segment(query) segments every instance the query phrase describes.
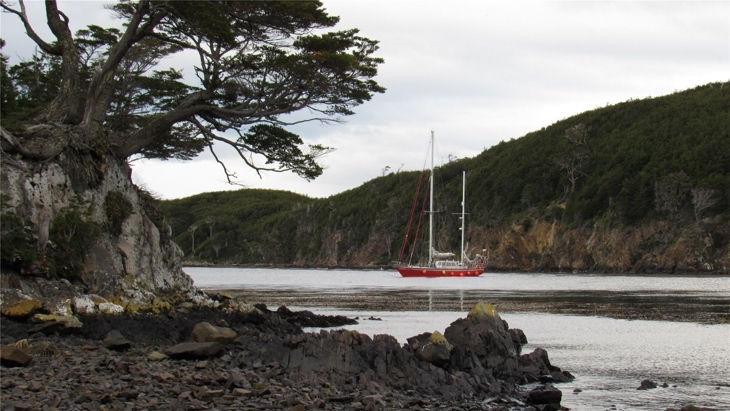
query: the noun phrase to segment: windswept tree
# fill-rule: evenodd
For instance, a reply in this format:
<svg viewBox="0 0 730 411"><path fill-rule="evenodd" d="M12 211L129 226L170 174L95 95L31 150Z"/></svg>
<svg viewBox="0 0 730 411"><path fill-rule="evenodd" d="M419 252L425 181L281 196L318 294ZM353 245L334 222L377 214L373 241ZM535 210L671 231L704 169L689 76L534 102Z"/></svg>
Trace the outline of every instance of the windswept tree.
<svg viewBox="0 0 730 411"><path fill-rule="evenodd" d="M35 115L19 119L3 111L10 129L2 128L3 150L39 159L53 158L68 147L91 151L100 156L190 159L207 149L214 155L231 183L236 177L215 150L231 146L243 163L258 171L290 171L311 180L323 172L316 159L329 149L319 145L304 146L303 139L286 127L308 121L335 122L384 89L373 79L382 60L374 56L378 42L360 36L357 29L331 31L339 18L327 14L320 1L124 1L111 8L123 21L123 27L107 28L92 25L73 34L68 19L54 0L45 1L46 20L54 38L43 38L31 23L24 2L1 2L3 10L20 18L28 35L37 45L41 54L15 68L17 88L3 91L3 102L13 108L16 101L35 104ZM192 61L189 67L171 67L163 63L167 57L180 54ZM27 88L29 71L44 79L44 83ZM46 91L39 96L32 95L42 85Z"/></svg>
<svg viewBox="0 0 730 411"><path fill-rule="evenodd" d="M567 180L563 196L566 199L575 192L578 180L585 175L585 168L590 161L591 153L587 140L588 134L588 128L583 124L577 124L565 130L564 136L568 143L568 147L566 151L556 158L556 164L565 172Z"/></svg>
<svg viewBox="0 0 730 411"><path fill-rule="evenodd" d="M230 183L237 178L218 150L229 149L240 162L259 173L290 171L310 181L323 173L317 159L330 148L305 144L292 125L308 122L338 122L383 89L374 79L382 60L376 56L377 42L359 35L356 29L336 30L337 17L329 15L319 1L174 1L154 0L122 1L110 7L122 23L116 27L89 26L73 33L69 19L54 0L45 0L45 19L52 34L46 37L32 23L25 3L0 0L5 17L18 18L39 51L28 60L12 65L0 55L2 191L2 265L22 272L64 276L83 281L91 293L140 296L139 287L155 294L162 290L183 290L192 283L181 271L179 250L172 242L163 217L147 193L132 184L127 163L133 158L190 159L209 149ZM86 243L59 234L78 227L89 227Z"/></svg>

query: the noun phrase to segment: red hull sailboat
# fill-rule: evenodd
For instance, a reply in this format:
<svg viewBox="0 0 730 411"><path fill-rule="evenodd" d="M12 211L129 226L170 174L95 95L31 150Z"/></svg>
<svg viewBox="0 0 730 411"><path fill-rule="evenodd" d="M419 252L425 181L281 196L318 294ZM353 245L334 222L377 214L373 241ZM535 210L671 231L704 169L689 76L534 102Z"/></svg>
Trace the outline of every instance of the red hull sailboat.
<svg viewBox="0 0 730 411"><path fill-rule="evenodd" d="M484 267L466 268L444 268L428 267L406 266L395 267L402 277L475 277L481 275L484 271Z"/></svg>
<svg viewBox="0 0 730 411"><path fill-rule="evenodd" d="M413 259L413 254L420 229L422 216L425 212L425 196L423 200L424 210L419 214L412 245L410 241L410 235L416 215L415 211L419 203L421 180L420 178L413 201L406 231L401 249L399 261L395 267L402 277L475 277L481 275L484 271L486 262L484 256L478 255L472 260L467 257L464 246L465 224L465 205L466 173L463 171L462 196L462 210L460 214L461 224L461 253L460 260L454 260L454 253L436 251L433 246L434 184L434 168L433 164L434 152L434 134L432 130L431 135L431 158L429 198L429 254L427 264L420 265L403 262L410 246L411 250L409 260Z"/></svg>

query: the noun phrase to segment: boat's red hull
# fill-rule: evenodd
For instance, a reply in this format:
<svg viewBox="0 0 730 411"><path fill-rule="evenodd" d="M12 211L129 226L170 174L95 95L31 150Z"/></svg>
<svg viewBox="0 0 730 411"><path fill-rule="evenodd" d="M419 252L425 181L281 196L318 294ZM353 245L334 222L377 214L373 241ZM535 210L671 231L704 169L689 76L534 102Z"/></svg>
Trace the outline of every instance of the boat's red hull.
<svg viewBox="0 0 730 411"><path fill-rule="evenodd" d="M396 267L397 271L404 277L475 277L481 275L484 271L484 267L454 268L417 267Z"/></svg>

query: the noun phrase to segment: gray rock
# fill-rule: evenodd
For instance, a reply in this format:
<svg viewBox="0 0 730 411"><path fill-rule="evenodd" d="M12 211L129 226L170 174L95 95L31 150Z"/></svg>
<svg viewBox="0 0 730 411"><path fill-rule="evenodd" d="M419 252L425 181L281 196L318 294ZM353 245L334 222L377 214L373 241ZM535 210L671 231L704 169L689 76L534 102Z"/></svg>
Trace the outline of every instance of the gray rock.
<svg viewBox="0 0 730 411"><path fill-rule="evenodd" d="M549 360L547 352L543 348L538 348L528 354L524 354L519 357L519 368L523 382L531 382L540 381L544 383L553 382L569 382L574 380L574 376L570 373L552 365Z"/></svg>
<svg viewBox="0 0 730 411"><path fill-rule="evenodd" d="M103 342L104 346L109 349L114 350L120 351L125 350L131 347L131 342L118 331L116 330L112 330L104 337Z"/></svg>
<svg viewBox="0 0 730 411"><path fill-rule="evenodd" d="M221 327L215 326L207 322L200 322L195 325L192 332L192 339L196 342L218 342L225 343L232 342L239 336L236 332L230 328L226 327Z"/></svg>
<svg viewBox="0 0 730 411"><path fill-rule="evenodd" d="M558 389L551 385L544 385L533 388L529 393L527 398L529 404L560 404L562 397L562 392Z"/></svg>
<svg viewBox="0 0 730 411"><path fill-rule="evenodd" d="M225 348L220 343L214 342L185 342L172 346L165 350L165 354L172 359L202 359L216 357L222 354Z"/></svg>
<svg viewBox="0 0 730 411"><path fill-rule="evenodd" d="M425 333L409 338L408 343L416 356L419 359L433 364L442 367L448 364L450 359L450 355L453 347L443 335L437 331L430 333Z"/></svg>
<svg viewBox="0 0 730 411"><path fill-rule="evenodd" d="M653 389L657 388L657 384L655 382L648 379L644 379L646 380L641 381L641 383L637 390L644 390Z"/></svg>
<svg viewBox="0 0 730 411"><path fill-rule="evenodd" d="M519 355L521 352L522 345L527 344L527 339L524 333L521 329L508 329L509 333L514 345L516 351Z"/></svg>
<svg viewBox="0 0 730 411"><path fill-rule="evenodd" d="M454 347L451 353L450 367L459 370L471 370L475 368L483 368L490 371L493 375L499 378L517 378L519 374L517 362L518 358L516 350L506 322L501 319L492 305L481 303L476 305L465 319L456 320L446 329L444 334L446 338Z"/></svg>

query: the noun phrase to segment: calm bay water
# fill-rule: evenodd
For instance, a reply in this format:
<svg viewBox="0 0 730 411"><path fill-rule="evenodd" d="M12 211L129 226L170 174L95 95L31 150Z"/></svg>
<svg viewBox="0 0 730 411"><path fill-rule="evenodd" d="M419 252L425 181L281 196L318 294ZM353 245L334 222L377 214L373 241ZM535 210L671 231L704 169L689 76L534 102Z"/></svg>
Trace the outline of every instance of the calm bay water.
<svg viewBox="0 0 730 411"><path fill-rule="evenodd" d="M371 335L384 333L392 335L402 342L409 337L425 331L443 330L454 320L465 315L472 301L464 296L509 298L528 301L539 300L542 308L566 295L580 296L581 300L620 299L625 306L649 307L653 310L682 310L682 304L689 304L696 310L721 310L712 317L723 319L730 303L730 277L586 275L558 274L485 274L477 278L434 279L416 278L404 279L389 271L246 269L236 268L185 268L199 287L243 291L245 296L267 303L276 303L285 299L288 305L323 313L359 317L360 324L347 327ZM576 409L661 409L690 403L730 410L730 324L702 324L690 322L628 320L589 315L569 315L540 312L511 312L501 314L513 328L522 328L530 341L525 351L540 347L547 349L553 363L577 376L575 382L559 385L563 393L563 405ZM637 391L640 381L647 378L669 384L668 388ZM400 296L409 296L416 302L405 311L391 303ZM443 310L431 299L442 295L457 297L447 300L454 303ZM363 299L377 303L364 305ZM419 295L428 296L428 300L414 297ZM574 388L581 388L582 392L574 394ZM382 320L370 320L371 315Z"/></svg>
<svg viewBox="0 0 730 411"><path fill-rule="evenodd" d="M716 276L638 276L616 275L520 273L485 273L478 277L458 278L402 278L397 272L389 270L344 270L298 269L233 268L188 267L184 269L193 278L197 286L205 288L247 288L262 289L291 288L345 291L357 291L365 289L413 289L523 291L586 290L619 291L670 291L697 292L710 295L718 293L730 294L730 277Z"/></svg>

